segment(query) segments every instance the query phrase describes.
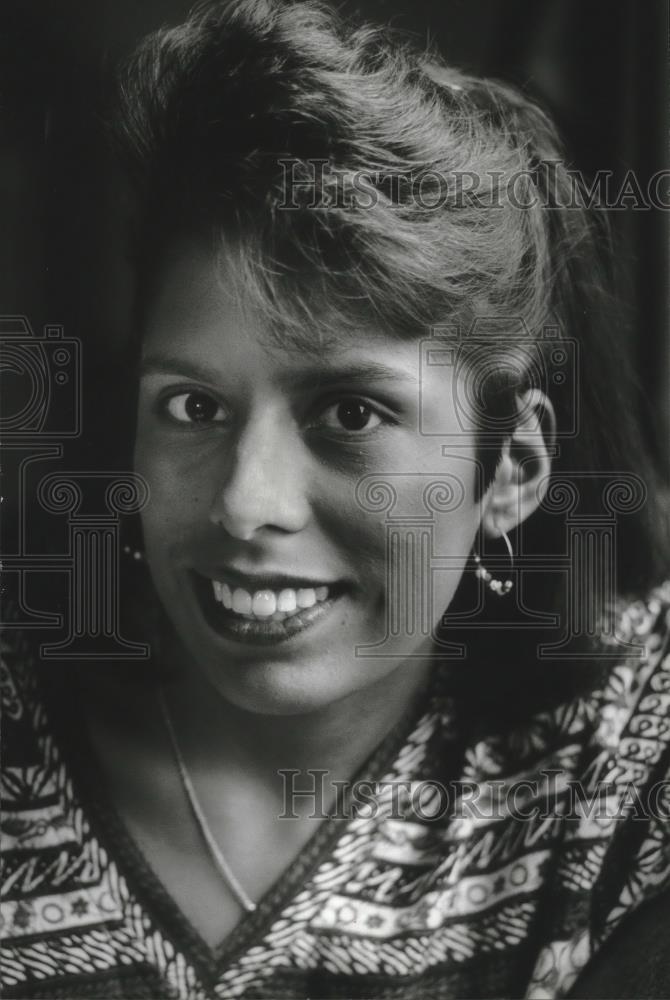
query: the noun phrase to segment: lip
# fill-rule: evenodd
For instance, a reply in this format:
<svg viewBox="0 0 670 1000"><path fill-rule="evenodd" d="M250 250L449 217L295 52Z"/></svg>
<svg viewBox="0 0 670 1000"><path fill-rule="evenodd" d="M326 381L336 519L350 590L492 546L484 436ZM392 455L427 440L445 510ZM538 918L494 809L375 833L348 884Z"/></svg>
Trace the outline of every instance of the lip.
<svg viewBox="0 0 670 1000"><path fill-rule="evenodd" d="M220 637L242 644L267 646L288 642L328 619L349 588L342 581L332 584L309 582L304 578L289 577L277 575L233 575L227 569L220 577L205 575L195 571L190 572L197 601L207 624ZM331 592L327 599L305 609L301 609L291 616L280 621L266 621L243 618L226 609L214 599L211 579L234 581L239 580L239 586L274 589L279 583L286 587L305 586L329 586Z"/></svg>
<svg viewBox="0 0 670 1000"><path fill-rule="evenodd" d="M218 567L208 568L197 572L208 579L227 583L233 586L241 587L251 593L260 590L266 589L278 591L284 589L317 588L321 586L335 586L337 581L307 576L292 576L270 570L260 572L256 571L245 572L234 567L223 565Z"/></svg>

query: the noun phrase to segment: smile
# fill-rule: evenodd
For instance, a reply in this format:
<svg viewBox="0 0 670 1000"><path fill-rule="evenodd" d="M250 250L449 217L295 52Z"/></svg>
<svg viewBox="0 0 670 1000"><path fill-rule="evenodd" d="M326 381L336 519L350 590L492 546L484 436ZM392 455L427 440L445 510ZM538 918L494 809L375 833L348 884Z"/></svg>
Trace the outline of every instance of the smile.
<svg viewBox="0 0 670 1000"><path fill-rule="evenodd" d="M193 573L200 604L207 622L219 635L237 642L266 645L284 642L313 627L330 616L335 606L349 588L342 582L315 585L308 581L300 581L305 585L282 586L282 581L263 581L263 586L256 586L250 581L206 577Z"/></svg>
<svg viewBox="0 0 670 1000"><path fill-rule="evenodd" d="M281 621L301 611L327 601L330 589L326 586L298 588L300 589L284 588L278 591L267 589L260 589L252 592L241 587L232 588L228 583L213 579L212 586L215 600L222 604L223 608L237 615L254 620L268 620Z"/></svg>

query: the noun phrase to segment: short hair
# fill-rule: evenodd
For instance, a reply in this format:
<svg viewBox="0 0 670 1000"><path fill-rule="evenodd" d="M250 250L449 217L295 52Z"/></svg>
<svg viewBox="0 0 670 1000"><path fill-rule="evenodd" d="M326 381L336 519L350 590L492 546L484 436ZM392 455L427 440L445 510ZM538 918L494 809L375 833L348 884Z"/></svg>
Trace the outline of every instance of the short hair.
<svg viewBox="0 0 670 1000"><path fill-rule="evenodd" d="M531 329L539 329L559 306L567 255L585 252L586 231L579 212L554 220L544 209L543 164L565 159L550 119L534 104L505 84L479 80L445 67L435 53L423 53L382 28L346 26L331 10L311 2L244 1L201 5L184 24L152 33L138 48L122 79L122 129L143 193L143 264L149 273L166 236L180 231L221 232L234 239L247 288L278 329L324 333L328 321L336 332L362 318L380 322L387 331L413 335L483 310L487 315L524 317ZM336 186L364 182L373 204L338 204ZM318 163L329 165L314 186L286 191L287 176L301 184L319 175ZM559 173L556 186L565 197L573 193L568 179ZM532 210L518 207L539 191L543 196Z"/></svg>
<svg viewBox="0 0 670 1000"><path fill-rule="evenodd" d="M390 30L345 23L331 10L317 3L273 0L237 0L199 5L182 25L155 31L140 44L121 74L115 127L136 185L141 209L136 242L140 301L146 301L163 262L163 250L174 236L196 234L211 240L213 250L225 254L275 336L309 345L371 323L398 337L422 337L439 328L468 330L474 317L487 318L476 338L462 339L464 357L484 340L487 346L482 408L491 417L513 413L512 397L534 380L509 324L518 322L541 359L542 382L557 411L559 433L573 421L578 403L579 432L562 443L555 466L569 474L636 471L652 493L644 510L630 516L618 554L619 587L625 591L645 588L664 570L667 551L659 541L656 476L635 420L626 419L625 408L633 398L612 286L610 238L604 219L590 211L581 184L568 168L565 152L550 117L531 99L505 82L479 79L446 65L435 51L425 52ZM525 546L549 553L564 545L563 523L539 513L530 519ZM556 340L578 345L582 393L566 352L556 352ZM484 487L495 470L499 450L482 454ZM344 188L361 196L341 200Z"/></svg>

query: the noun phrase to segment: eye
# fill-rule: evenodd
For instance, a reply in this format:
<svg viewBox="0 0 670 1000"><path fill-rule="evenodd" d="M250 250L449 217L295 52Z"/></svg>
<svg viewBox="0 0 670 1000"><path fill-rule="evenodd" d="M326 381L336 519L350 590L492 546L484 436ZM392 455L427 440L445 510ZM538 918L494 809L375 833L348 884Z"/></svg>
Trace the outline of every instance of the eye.
<svg viewBox="0 0 670 1000"><path fill-rule="evenodd" d="M171 418L181 424L201 425L224 422L226 414L223 408L215 399L201 391L190 391L173 395L164 402L165 409Z"/></svg>
<svg viewBox="0 0 670 1000"><path fill-rule="evenodd" d="M339 401L326 408L321 414L318 423L332 430L351 433L373 430L383 423L383 418L371 404L364 399L351 397Z"/></svg>

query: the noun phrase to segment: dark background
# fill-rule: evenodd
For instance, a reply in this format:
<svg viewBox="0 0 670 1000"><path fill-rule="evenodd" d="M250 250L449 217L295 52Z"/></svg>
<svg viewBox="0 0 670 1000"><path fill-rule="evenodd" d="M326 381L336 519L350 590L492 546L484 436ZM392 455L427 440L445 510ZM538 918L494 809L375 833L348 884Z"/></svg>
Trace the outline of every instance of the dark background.
<svg viewBox="0 0 670 1000"><path fill-rule="evenodd" d="M0 314L26 314L36 331L45 322L65 325L66 334L83 339L86 365L85 404L95 403L99 375L98 348L119 346L129 331L130 279L123 253L120 192L95 121L103 83L116 63L147 30L180 20L191 5L187 0L12 0L4 9L0 39L1 102L0 179L2 235L0 242ZM349 0L339 6L432 40L453 63L474 72L513 80L549 107L563 131L573 166L591 175L601 169L613 171L616 191L629 168L635 170L644 191L649 177L668 166L667 135L668 70L667 49L668 9L665 0ZM650 409L630 416L641 419L663 472L670 475L670 383L668 333L668 212L627 210L611 213L622 270L622 309L629 319L631 359Z"/></svg>

